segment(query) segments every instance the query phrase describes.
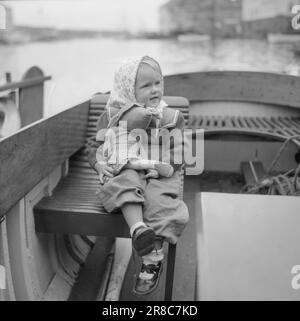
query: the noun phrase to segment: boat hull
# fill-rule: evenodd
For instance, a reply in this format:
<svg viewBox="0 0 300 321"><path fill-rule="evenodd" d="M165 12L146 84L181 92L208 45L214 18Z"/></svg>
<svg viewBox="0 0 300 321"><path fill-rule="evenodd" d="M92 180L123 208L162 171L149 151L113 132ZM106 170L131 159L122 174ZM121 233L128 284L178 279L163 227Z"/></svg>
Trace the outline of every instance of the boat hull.
<svg viewBox="0 0 300 321"><path fill-rule="evenodd" d="M5 268L5 289L0 289L0 300L67 300L70 294L87 257L96 241L95 237L83 237L78 235L40 234L35 232L33 208L43 197L50 195L55 187L68 170L68 158L83 146L89 106L88 102L68 110L56 118L47 120L47 127L41 136L42 122L38 122L32 126L32 135L20 135L13 141L19 149L16 158L21 158L28 168L33 161L21 149L36 144L40 149L45 147L44 141L39 142L55 132L56 137L40 152L53 150L53 155L48 159L40 159L51 165L56 164L47 174L43 176L43 168L37 167L37 181L31 181L32 175L26 172L26 167L21 176L15 176L9 165L14 161L7 161L7 150L1 141L0 146L4 146L1 160L6 163L8 174L2 173L10 186L2 186L2 191L8 196L3 200L4 218L0 226L0 265ZM300 80L296 77L259 73L222 72L218 73L197 73L171 76L165 78L166 95L186 96L190 101L190 119L202 117L247 117L300 117ZM240 174L241 163L249 160L261 162L267 170L283 141L267 135L258 135L254 132L250 135L243 130L224 132L216 129L204 138L204 172L212 172ZM297 166L295 155L299 149L297 145L290 143L282 155L276 170L281 172ZM57 143L57 137L70 137L69 133L73 134L71 141L64 141L65 146ZM189 190L184 199L193 199L194 190ZM187 179L197 185L199 176ZM21 197L16 196L13 192L25 190ZM187 280L185 275L184 282L192 282ZM193 289L194 282L188 289ZM22 180L27 180L25 185Z"/></svg>

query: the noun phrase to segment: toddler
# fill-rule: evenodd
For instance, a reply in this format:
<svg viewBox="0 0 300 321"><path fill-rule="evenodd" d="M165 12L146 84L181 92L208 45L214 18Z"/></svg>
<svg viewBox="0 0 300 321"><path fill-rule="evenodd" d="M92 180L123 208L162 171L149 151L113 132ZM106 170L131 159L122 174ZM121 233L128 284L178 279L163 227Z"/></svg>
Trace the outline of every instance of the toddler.
<svg viewBox="0 0 300 321"><path fill-rule="evenodd" d="M88 158L91 165L98 173L101 184L99 188L98 195L105 209L110 212L121 210L130 230L134 250L142 259L142 264L134 285L134 291L139 294L147 294L151 292L157 287L162 269L163 253L163 240L176 243L188 220L188 210L183 201L178 198L180 187L179 165L158 160L149 159L141 143L134 140L128 139L128 132L135 128L146 130L151 142L151 136L154 130L156 136L163 127L169 130L175 128L182 129L184 125L184 119L181 113L167 107L166 103L162 100L163 92L163 78L159 64L152 58L145 56L138 59L132 59L122 64L115 74L114 81L114 86L106 106L106 110L98 120L97 129L107 128L106 132L100 130L97 135L97 141L94 136L88 144ZM128 152L123 153L124 141ZM173 146L174 150L179 146Z"/></svg>

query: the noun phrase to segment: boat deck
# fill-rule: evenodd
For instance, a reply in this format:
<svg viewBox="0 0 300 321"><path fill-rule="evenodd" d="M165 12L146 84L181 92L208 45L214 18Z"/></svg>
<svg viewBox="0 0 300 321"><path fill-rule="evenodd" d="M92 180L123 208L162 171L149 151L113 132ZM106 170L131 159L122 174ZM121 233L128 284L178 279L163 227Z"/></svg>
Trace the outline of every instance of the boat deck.
<svg viewBox="0 0 300 321"><path fill-rule="evenodd" d="M87 161L84 148L88 138L95 135L98 117L105 107L108 95L99 94L92 99L32 124L1 141L0 213L3 240L0 263L7 262L9 299L40 300L58 299L63 300L101 300L99 290L108 274L107 261L112 261L112 248L115 237L129 237L128 229L121 215L106 215L93 192L99 184L97 176ZM173 296L173 300L191 300L195 299L196 245L195 220L203 209L195 209L195 199L198 192L215 192L218 197L243 199L244 195L229 195L239 192L244 183L241 175L225 173L225 171L238 172L246 160L259 160L263 165L269 164L280 146L279 142L291 138L297 146L289 146L276 169L283 172L296 166L299 161L299 135L300 77L254 72L222 71L218 72L199 72L168 76L164 80L165 92L169 97L169 105L181 110L192 128L204 128L207 172L200 176L188 176L185 181L184 199L189 208L191 218L178 244ZM131 261L124 281L120 300L163 300L163 285L149 297L137 297L132 294L133 266ZM223 214L224 208L213 199L210 203L219 207L218 212ZM77 235L94 235L88 243ZM248 206L242 202L238 202L237 213ZM94 246L95 236L100 236ZM255 168L254 161L248 166ZM285 209L290 207L287 199ZM203 228L202 222L197 228ZM294 207L299 212L297 203ZM211 172L219 170L224 173Z"/></svg>

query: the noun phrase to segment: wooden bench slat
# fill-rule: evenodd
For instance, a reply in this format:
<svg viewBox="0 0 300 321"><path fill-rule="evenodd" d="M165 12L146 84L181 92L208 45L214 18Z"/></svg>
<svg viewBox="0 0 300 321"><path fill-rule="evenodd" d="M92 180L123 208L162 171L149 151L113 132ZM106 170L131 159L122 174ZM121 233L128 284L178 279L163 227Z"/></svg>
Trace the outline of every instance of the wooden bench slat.
<svg viewBox="0 0 300 321"><path fill-rule="evenodd" d="M240 127L244 128L248 128L247 124L246 123L243 118L244 117L239 116L238 118L237 116L237 120L239 123Z"/></svg>
<svg viewBox="0 0 300 321"><path fill-rule="evenodd" d="M253 117L248 117L249 121L252 122L253 126L251 127L258 129L260 128L260 126L256 119Z"/></svg>
<svg viewBox="0 0 300 321"><path fill-rule="evenodd" d="M229 116L225 116L224 119L224 126L226 127L230 127L228 128L232 127L232 123L230 117Z"/></svg>
<svg viewBox="0 0 300 321"><path fill-rule="evenodd" d="M265 119L258 117L256 117L256 119L262 126L264 128L268 130L271 129L270 125L263 120Z"/></svg>

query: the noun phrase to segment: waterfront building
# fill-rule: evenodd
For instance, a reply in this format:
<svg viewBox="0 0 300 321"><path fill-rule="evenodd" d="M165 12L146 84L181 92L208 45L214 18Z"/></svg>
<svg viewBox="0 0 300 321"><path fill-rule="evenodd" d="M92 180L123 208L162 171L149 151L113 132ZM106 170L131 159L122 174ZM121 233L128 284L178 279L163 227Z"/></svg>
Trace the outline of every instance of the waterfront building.
<svg viewBox="0 0 300 321"><path fill-rule="evenodd" d="M291 12L293 5L300 4L300 0L243 0L242 11L243 28L243 32L246 37L257 36L265 36L271 33L293 33L294 31L291 26L291 19L292 15Z"/></svg>
<svg viewBox="0 0 300 321"><path fill-rule="evenodd" d="M211 0L205 0L201 1L197 0L172 0L167 3L161 7L160 14L160 21L161 33L164 35L168 35L193 32L203 34L209 34L211 33L213 21Z"/></svg>
<svg viewBox="0 0 300 321"><path fill-rule="evenodd" d="M217 36L222 36L233 35L241 33L241 0L172 0L161 7L160 16L161 33L164 35L168 35L186 33L194 33L207 34Z"/></svg>
<svg viewBox="0 0 300 321"><path fill-rule="evenodd" d="M242 0L212 0L213 8L213 18L214 16L213 35L216 36L221 37L234 36L238 36L242 34L242 14L241 16L242 8Z"/></svg>
<svg viewBox="0 0 300 321"><path fill-rule="evenodd" d="M163 35L169 35L189 33L206 34L217 37L237 36L256 37L265 36L269 33L289 33L293 32L291 25L291 10L294 5L300 4L300 0L171 0L161 7L160 14L160 30Z"/></svg>

